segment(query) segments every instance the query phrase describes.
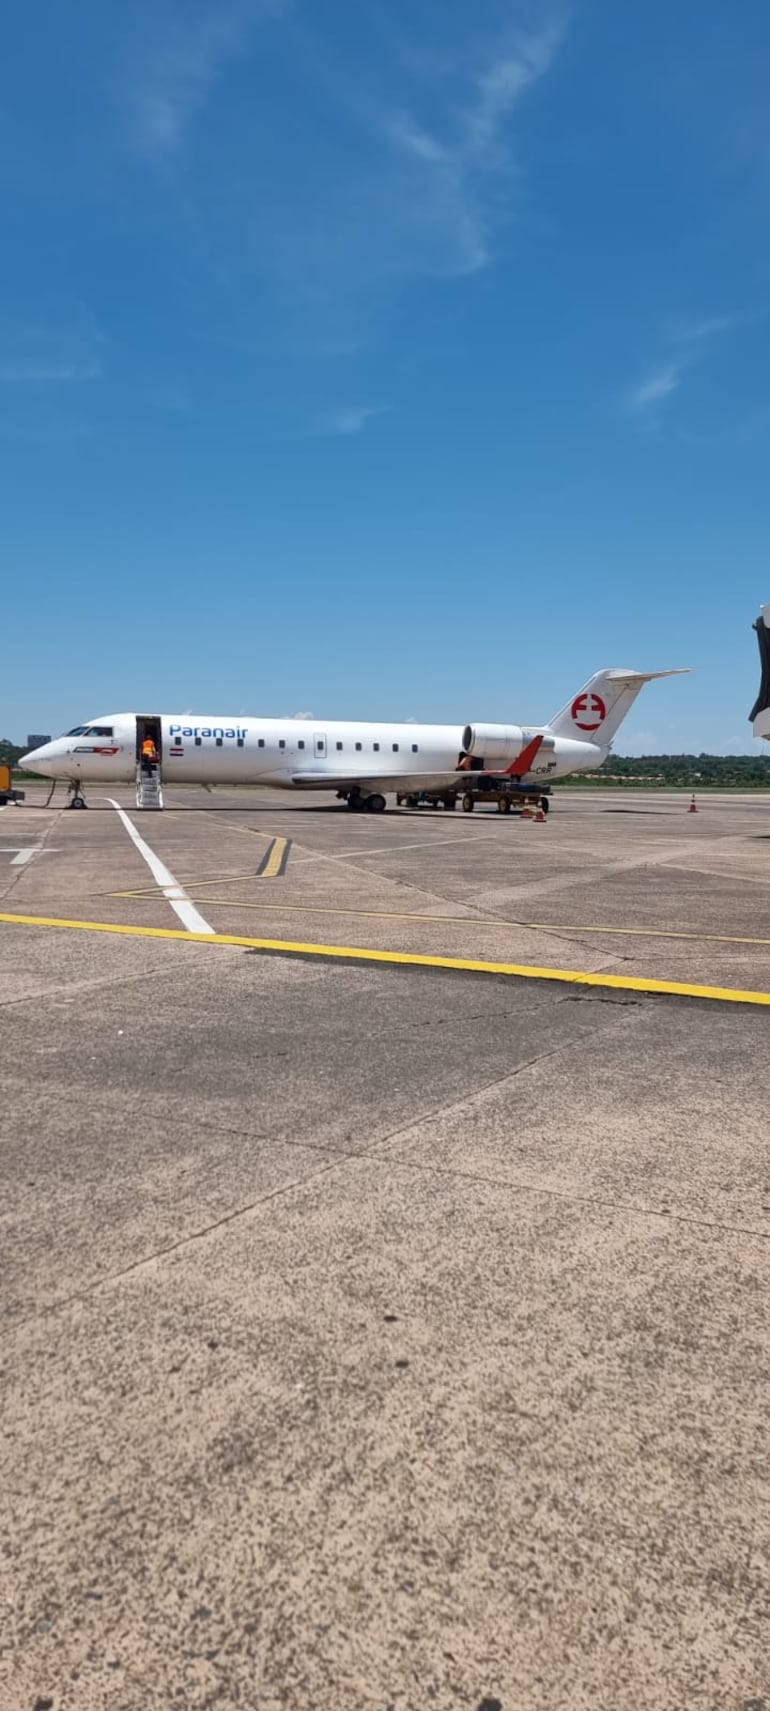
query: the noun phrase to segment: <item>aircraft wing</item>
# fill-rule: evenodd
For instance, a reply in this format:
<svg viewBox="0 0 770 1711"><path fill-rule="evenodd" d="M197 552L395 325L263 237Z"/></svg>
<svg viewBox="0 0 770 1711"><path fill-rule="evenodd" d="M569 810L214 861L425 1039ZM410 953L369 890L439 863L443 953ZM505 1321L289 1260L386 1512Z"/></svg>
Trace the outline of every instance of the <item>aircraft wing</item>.
<svg viewBox="0 0 770 1711"><path fill-rule="evenodd" d="M467 769L459 766L449 771L426 773L399 773L391 771L367 776L341 774L295 773L292 782L301 788L316 789L334 787L338 790L351 789L355 786L368 790L387 791L410 794L428 790L437 791L452 789L459 793L480 776L480 768ZM543 733L538 733L521 751L511 764L498 770L508 777L522 779L528 775L544 741Z"/></svg>
<svg viewBox="0 0 770 1711"><path fill-rule="evenodd" d="M372 773L366 776L360 773L298 772L292 774L292 784L299 788L310 790L349 790L355 787L373 792L390 793L402 792L415 793L422 790L451 788L459 792L463 789L466 781L474 775L463 771L452 769L451 771L427 773L403 772Z"/></svg>

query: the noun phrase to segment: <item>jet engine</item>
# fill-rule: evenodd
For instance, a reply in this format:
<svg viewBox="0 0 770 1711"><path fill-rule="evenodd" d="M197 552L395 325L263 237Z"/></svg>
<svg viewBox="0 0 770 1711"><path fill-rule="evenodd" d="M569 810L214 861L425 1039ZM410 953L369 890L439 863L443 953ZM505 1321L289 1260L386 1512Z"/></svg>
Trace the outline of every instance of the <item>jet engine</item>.
<svg viewBox="0 0 770 1711"><path fill-rule="evenodd" d="M511 764L518 756L525 745L524 733L519 725L466 725L462 739L464 753L487 767Z"/></svg>

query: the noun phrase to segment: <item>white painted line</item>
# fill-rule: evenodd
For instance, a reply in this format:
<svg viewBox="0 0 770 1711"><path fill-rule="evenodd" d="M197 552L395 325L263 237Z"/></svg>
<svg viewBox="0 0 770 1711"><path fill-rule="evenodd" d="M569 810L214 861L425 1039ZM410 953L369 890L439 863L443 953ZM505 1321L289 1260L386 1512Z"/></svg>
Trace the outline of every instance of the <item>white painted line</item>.
<svg viewBox="0 0 770 1711"><path fill-rule="evenodd" d="M204 919L191 901L187 893L139 834L131 820L114 799L108 799L116 811L129 835L150 869L156 882L187 930L196 933L210 934L215 931Z"/></svg>
<svg viewBox="0 0 770 1711"><path fill-rule="evenodd" d="M18 846L4 844L0 845L0 857L13 854L13 859L9 865L23 865L29 862L34 856L44 853L57 853L42 843L35 845Z"/></svg>

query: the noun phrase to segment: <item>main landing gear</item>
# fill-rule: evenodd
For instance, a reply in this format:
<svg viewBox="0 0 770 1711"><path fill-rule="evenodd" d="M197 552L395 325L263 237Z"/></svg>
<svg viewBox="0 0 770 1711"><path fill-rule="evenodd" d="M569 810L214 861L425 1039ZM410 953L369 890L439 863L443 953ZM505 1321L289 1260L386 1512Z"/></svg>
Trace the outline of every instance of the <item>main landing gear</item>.
<svg viewBox="0 0 770 1711"><path fill-rule="evenodd" d="M68 784L68 796L67 807L70 809L84 809L88 807L82 790L82 786L79 780L70 780Z"/></svg>
<svg viewBox="0 0 770 1711"><path fill-rule="evenodd" d="M379 793L363 794L357 786L347 794L347 805L350 810L374 813L383 813L386 808L386 797Z"/></svg>

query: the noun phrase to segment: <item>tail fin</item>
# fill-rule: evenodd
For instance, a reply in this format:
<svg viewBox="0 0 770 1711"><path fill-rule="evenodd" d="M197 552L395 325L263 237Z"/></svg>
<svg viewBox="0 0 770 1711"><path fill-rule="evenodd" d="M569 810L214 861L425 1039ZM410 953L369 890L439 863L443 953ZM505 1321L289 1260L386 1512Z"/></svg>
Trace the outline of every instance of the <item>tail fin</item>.
<svg viewBox="0 0 770 1711"><path fill-rule="evenodd" d="M654 679L680 674L676 671L645 673L620 669L605 669L595 674L570 702L565 705L549 722L550 728L556 735L594 743L598 746L608 746L643 686Z"/></svg>

